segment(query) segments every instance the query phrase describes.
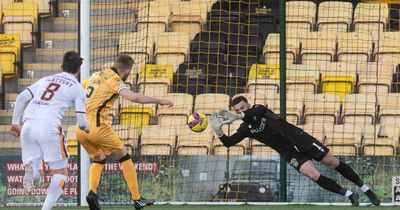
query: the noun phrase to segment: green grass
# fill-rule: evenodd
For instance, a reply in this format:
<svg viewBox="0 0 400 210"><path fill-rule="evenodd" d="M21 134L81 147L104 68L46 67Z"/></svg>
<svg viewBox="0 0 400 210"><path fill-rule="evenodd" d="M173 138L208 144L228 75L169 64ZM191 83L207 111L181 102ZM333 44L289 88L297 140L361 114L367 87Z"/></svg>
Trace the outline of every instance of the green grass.
<svg viewBox="0 0 400 210"><path fill-rule="evenodd" d="M337 210L372 209L394 209L399 208L393 206L385 207L379 206L381 207L367 206L358 207L344 206L323 206L301 205L285 205L281 206L247 205L242 205L234 206L230 205L220 206L205 206L183 205L159 205L157 206L152 206L143 209L146 210L206 210L204 209L211 210L267 210L265 209L272 210L322 210L320 209L327 210ZM115 210L134 210L133 206L118 206L110 207L104 206L101 210L106 210L110 209ZM28 207L8 207L4 208L1 208L1 210L31 210L35 209L35 210L39 209L38 207L34 208ZM53 210L64 210L89 209L86 207L66 207L62 208L53 208Z"/></svg>

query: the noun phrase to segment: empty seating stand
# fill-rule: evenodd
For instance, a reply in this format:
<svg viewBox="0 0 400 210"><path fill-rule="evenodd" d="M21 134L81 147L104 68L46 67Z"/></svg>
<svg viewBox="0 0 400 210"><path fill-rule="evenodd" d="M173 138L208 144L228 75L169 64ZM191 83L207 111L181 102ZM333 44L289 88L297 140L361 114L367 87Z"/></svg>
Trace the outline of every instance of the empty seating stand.
<svg viewBox="0 0 400 210"><path fill-rule="evenodd" d="M0 34L0 61L1 71L5 78L9 78L15 76L17 71L17 66L18 68L17 62L19 62L21 57L21 49L20 34Z"/></svg>

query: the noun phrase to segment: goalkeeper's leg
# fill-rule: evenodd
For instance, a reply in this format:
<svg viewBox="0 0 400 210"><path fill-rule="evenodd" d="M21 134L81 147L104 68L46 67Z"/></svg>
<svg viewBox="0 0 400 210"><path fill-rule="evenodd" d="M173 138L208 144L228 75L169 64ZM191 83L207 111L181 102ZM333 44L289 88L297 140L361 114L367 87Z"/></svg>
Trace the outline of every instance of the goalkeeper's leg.
<svg viewBox="0 0 400 210"><path fill-rule="evenodd" d="M327 153L324 157L321 162L333 169L337 171L344 177L358 186L362 192L364 192L370 200L374 205L378 206L380 205L380 201L375 194L361 179L357 174L349 165L344 162L341 161L335 157L330 153Z"/></svg>
<svg viewBox="0 0 400 210"><path fill-rule="evenodd" d="M340 194L350 199L351 202L353 206L358 206L359 204L358 198L358 194L342 187L333 180L323 175L317 170L312 162L313 161L308 160L301 165L299 170L302 174L306 176L323 188L331 192L335 193Z"/></svg>

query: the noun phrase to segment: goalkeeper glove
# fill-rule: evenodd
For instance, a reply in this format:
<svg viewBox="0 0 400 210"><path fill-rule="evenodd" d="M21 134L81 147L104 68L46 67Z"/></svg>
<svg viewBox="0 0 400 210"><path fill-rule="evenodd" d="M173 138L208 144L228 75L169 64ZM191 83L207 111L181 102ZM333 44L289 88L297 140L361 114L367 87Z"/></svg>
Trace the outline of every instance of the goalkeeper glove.
<svg viewBox="0 0 400 210"><path fill-rule="evenodd" d="M232 112L226 109L225 109L218 111L218 115L224 119L223 124L230 124L234 121L240 119L244 118L243 117L243 116L234 112Z"/></svg>
<svg viewBox="0 0 400 210"><path fill-rule="evenodd" d="M222 123L222 119L217 116L219 115L215 112L210 116L210 120L211 126L217 135L219 137L223 136L222 125L223 125Z"/></svg>

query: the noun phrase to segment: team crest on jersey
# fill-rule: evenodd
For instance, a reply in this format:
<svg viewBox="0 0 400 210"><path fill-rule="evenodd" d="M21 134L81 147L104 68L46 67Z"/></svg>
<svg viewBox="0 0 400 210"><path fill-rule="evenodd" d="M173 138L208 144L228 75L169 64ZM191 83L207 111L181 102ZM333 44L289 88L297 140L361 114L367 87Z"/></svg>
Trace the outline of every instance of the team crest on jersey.
<svg viewBox="0 0 400 210"><path fill-rule="evenodd" d="M292 158L289 163L291 165L294 167L298 167L299 163L298 162L295 158Z"/></svg>

